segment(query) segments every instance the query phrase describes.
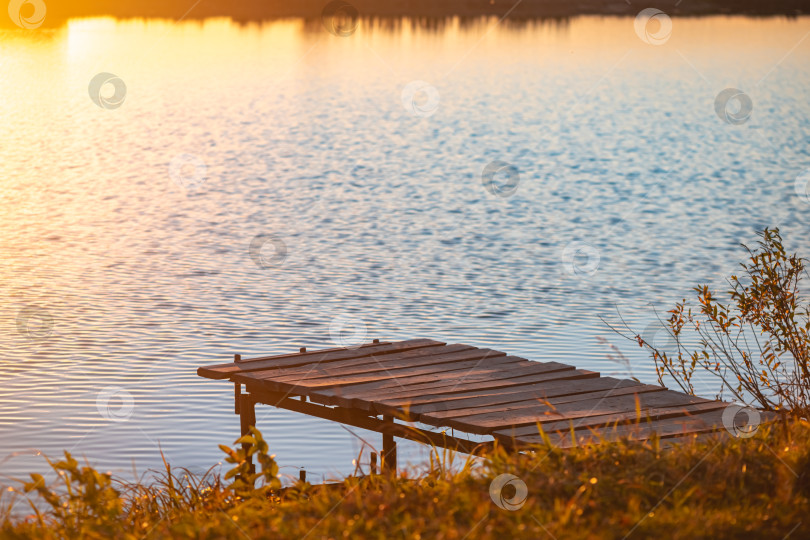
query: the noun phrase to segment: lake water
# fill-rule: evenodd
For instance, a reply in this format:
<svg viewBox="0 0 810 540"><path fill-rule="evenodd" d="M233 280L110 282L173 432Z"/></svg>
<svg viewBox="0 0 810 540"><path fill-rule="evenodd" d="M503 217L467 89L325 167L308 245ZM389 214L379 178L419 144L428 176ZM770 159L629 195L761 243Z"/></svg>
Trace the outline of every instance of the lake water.
<svg viewBox="0 0 810 540"><path fill-rule="evenodd" d="M101 19L73 20L58 30L4 31L0 36L0 203L0 484L45 466L37 451L56 457L65 448L118 475L160 466L160 449L173 464L199 470L220 461L219 443L231 443L239 434L229 384L197 378L196 366L246 356L332 346L337 321L360 320L347 331L387 340L423 337L492 347L539 361L557 360L609 374L629 375L628 369L608 359L599 335L622 347L637 378L654 383L654 365L634 344L615 337L600 319L620 312L638 329L654 321L651 307L666 308L701 281L720 286L743 255L739 242L754 243L756 228L779 225L790 247L810 255L810 201L801 174L810 167L810 19L675 18L665 40L655 27L645 42L635 31L633 18L593 18L554 23L499 23L494 19L425 25L363 21L350 37L332 36L322 25L295 20L241 26L226 20L183 22ZM362 443L338 424L259 406L258 421L288 476L305 466L312 480L350 473ZM745 92L717 114L715 99L727 87ZM401 445L401 462L419 463L425 453L412 445ZM492 161L500 172L486 186L481 174ZM250 255L255 237L269 239L258 258ZM379 448L379 435L352 430Z"/></svg>

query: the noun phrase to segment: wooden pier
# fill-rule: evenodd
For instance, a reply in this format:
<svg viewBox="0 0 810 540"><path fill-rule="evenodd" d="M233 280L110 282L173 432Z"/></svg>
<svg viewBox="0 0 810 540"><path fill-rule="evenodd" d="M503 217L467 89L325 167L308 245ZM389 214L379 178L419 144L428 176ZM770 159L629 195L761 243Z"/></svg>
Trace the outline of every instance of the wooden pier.
<svg viewBox="0 0 810 540"><path fill-rule="evenodd" d="M644 440L655 434L671 443L714 431L729 432L729 418L723 416L730 404L701 398L630 380L602 377L598 373L555 362L536 362L490 349L423 339L394 342L375 341L356 348L340 348L247 359L235 355L234 362L198 368L198 376L232 382L235 390L235 412L240 415L242 434L255 424L255 404L266 404L381 433L383 438L382 467L396 469L396 437L472 454L484 454L495 442L515 449L547 441L561 447L623 437ZM454 436L401 423L417 422L430 426L453 428ZM486 442L476 442L454 432L489 436ZM771 421L773 413L761 413L760 421ZM731 415L732 429L741 423Z"/></svg>

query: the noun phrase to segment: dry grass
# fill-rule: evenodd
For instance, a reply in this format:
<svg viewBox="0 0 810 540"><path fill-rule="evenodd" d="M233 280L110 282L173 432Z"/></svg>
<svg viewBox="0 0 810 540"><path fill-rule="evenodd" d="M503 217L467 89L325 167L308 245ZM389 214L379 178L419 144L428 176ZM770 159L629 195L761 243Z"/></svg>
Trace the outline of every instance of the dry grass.
<svg viewBox="0 0 810 540"><path fill-rule="evenodd" d="M223 480L210 474L200 477L167 466L159 481L150 485L119 482L68 459L52 464L62 474L59 486L47 486L36 476L16 493L6 493L6 506L24 491L44 504L32 505L30 517L4 519L0 534L4 538L429 538L434 539L505 538L807 538L810 532L810 423L799 420L763 428L752 438L695 441L664 450L657 440L643 443L625 441L568 450L540 447L529 453L511 454L499 449L482 461L466 461L442 451L422 470L400 471L399 476L349 477L336 489L299 484L280 493L271 477L277 470L266 449L258 449L268 474L247 478L244 457L238 450L229 456L236 475ZM488 493L493 479L504 473L513 474L528 486L528 497L522 507L512 511L499 508ZM508 500L515 492L502 491ZM252 479L259 488L248 486Z"/></svg>

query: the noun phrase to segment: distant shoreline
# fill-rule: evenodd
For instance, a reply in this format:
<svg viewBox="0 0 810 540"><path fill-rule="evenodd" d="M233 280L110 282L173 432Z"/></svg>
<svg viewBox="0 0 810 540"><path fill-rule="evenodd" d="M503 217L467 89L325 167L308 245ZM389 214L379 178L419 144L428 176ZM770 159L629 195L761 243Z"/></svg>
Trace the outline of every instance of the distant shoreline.
<svg viewBox="0 0 810 540"><path fill-rule="evenodd" d="M511 20L532 19L564 19L583 15L634 16L643 8L655 7L672 16L746 15L751 16L798 16L810 14L810 0L698 0L680 0L640 2L634 0L630 4L625 0L364 0L348 1L362 18L416 17L420 18L475 17L488 16L507 17ZM51 27L60 26L70 18L104 16L124 18L161 18L195 20L217 17L229 17L238 22L249 22L291 17L304 18L319 18L328 2L324 0L202 0L196 5L190 0L88 0L77 6L51 0L46 2L47 10L44 26ZM14 27L10 17L2 16L2 27Z"/></svg>

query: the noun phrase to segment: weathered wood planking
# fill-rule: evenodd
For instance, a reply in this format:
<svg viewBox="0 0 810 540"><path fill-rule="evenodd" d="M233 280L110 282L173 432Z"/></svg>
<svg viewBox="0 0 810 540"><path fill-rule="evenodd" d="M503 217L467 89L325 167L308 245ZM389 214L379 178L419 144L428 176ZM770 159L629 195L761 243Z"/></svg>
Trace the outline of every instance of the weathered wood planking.
<svg viewBox="0 0 810 540"><path fill-rule="evenodd" d="M592 399L559 405L555 407L532 403L505 411L481 414L466 417L443 419L440 424L473 433L483 434L512 426L533 425L547 422L608 415L621 415L631 413L635 416L640 413L643 418L657 409L668 407L683 407L697 403L706 403L710 401L669 391L664 391L655 393ZM433 420L422 416L423 421Z"/></svg>
<svg viewBox="0 0 810 540"><path fill-rule="evenodd" d="M225 379L236 373L251 371L257 371L312 364L320 364L337 361L353 359L377 355L383 355L427 347L444 345L444 343L425 339L419 339L393 343L366 344L355 349L349 349L343 348L284 355L248 359L237 362L207 366L198 368L198 376L214 379Z"/></svg>
<svg viewBox="0 0 810 540"><path fill-rule="evenodd" d="M395 380L405 380L405 378L470 368L477 368L483 364L487 367L523 362L530 364L527 360L508 357L502 352L487 350L471 350L451 354L430 356L431 357L396 362L381 362L363 367L360 371L349 369L347 373L325 375L315 370L309 372L284 375L271 372L259 378L275 383L286 384L304 384L309 387L337 386Z"/></svg>
<svg viewBox="0 0 810 540"><path fill-rule="evenodd" d="M261 380L267 388L279 391L295 391L303 389L348 387L348 391L354 394L389 388L405 390L408 385L453 381L457 377L462 376L469 380L474 377L482 377L497 376L502 373L521 373L534 374L573 369L567 366L543 365L515 357L505 356L501 353L486 350L479 354L461 353L472 360L465 361L459 356L459 361L409 368L398 368L355 375L326 377L295 376L277 378L272 372L262 375L254 373L243 376L238 375L234 377L235 381L246 380Z"/></svg>
<svg viewBox="0 0 810 540"><path fill-rule="evenodd" d="M412 415L432 412L483 406L494 404L520 402L530 400L543 400L557 397L582 395L594 391L641 385L633 380L621 380L608 377L558 380L513 385L499 388L491 388L483 390L464 391L457 393L434 393L418 397L393 397L375 403L375 410L391 414L402 409L407 410Z"/></svg>
<svg viewBox="0 0 810 540"><path fill-rule="evenodd" d="M427 419L458 418L478 415L522 410L528 408L534 408L540 405L548 405L549 410L555 410L559 405L581 401L594 400L600 400L621 395L634 395L649 392L656 392L666 390L660 386L646 385L635 385L623 387L614 388L558 397L546 397L540 396L533 398L529 397L524 400L505 403L484 404L474 402L468 407L459 407L448 404L440 411L434 406L432 411L425 411L420 417ZM418 412L412 409L412 413Z"/></svg>
<svg viewBox="0 0 810 540"><path fill-rule="evenodd" d="M341 348L262 357L198 368L199 376L215 379L230 379L238 387L243 383L251 394L267 397L264 402L331 419L352 418L356 426L379 416L453 428L468 433L491 436L508 444L536 444L547 440L562 447L602 440L615 440L622 437L645 439L655 434L672 442L722 429L722 412L728 404L687 395L658 386L608 377L557 362L534 362L495 350L423 339L396 342L377 342L350 349ZM292 396L301 396L314 405L299 404Z"/></svg>
<svg viewBox="0 0 810 540"><path fill-rule="evenodd" d="M307 364L298 367L277 369L272 372L278 378L285 377L289 375L299 375L308 377L346 375L371 372L400 367L411 367L456 361L460 359L469 359L478 357L480 349L466 345L454 344L453 345L425 347L404 352L399 352L382 355L375 355L349 360L345 360L337 363ZM459 353L472 350L475 354L471 356L458 356L453 353Z"/></svg>
<svg viewBox="0 0 810 540"><path fill-rule="evenodd" d="M570 430L545 433L550 443L561 448L568 448L576 445L591 444L603 441L614 441L624 438L635 440L649 439L655 432L661 439L679 437L690 434L705 433L716 431L718 427L723 425L723 409L715 409L708 412L699 413L689 416L681 416L655 420L651 420L584 430ZM521 437L522 441L528 443L543 443L543 438L538 435Z"/></svg>
<svg viewBox="0 0 810 540"><path fill-rule="evenodd" d="M655 433L661 438L673 443L676 438L688 441L687 435L703 435L724 430L723 413L729 404L715 401L693 405L661 408L650 410L640 419L634 414L608 415L591 417L580 419L545 423L497 431L492 434L503 442L516 441L525 444L541 444L544 438L539 433L540 428L553 445L563 447L607 441L614 441L625 437L630 439L643 440L650 438ZM760 412L762 424L777 420L777 414L769 412ZM746 427L744 416L733 420L738 428Z"/></svg>
<svg viewBox="0 0 810 540"><path fill-rule="evenodd" d="M407 380L392 382L384 387L377 386L360 388L361 385L345 388L329 388L313 390L308 394L314 399L325 404L349 407L375 412L375 403L387 397L416 397L431 393L444 393L465 392L510 386L523 383L536 382L544 382L560 379L570 379L592 377L598 377L597 373L568 369L546 373L524 374L514 377L515 370L499 373L495 371L484 373L453 373L453 376L427 383L413 384Z"/></svg>
<svg viewBox="0 0 810 540"><path fill-rule="evenodd" d="M499 438L507 440L511 438L523 439L524 437L538 435L539 433L538 427L542 427L543 431L547 433L556 431L575 430L585 430L635 422L679 417L693 415L703 412L725 408L729 404L716 401L691 405L681 405L670 407L661 407L654 410L648 410L646 415L642 415L640 420L636 410L613 414L601 414L593 416L552 421L541 418L533 425L514 427L494 431L493 435Z"/></svg>

